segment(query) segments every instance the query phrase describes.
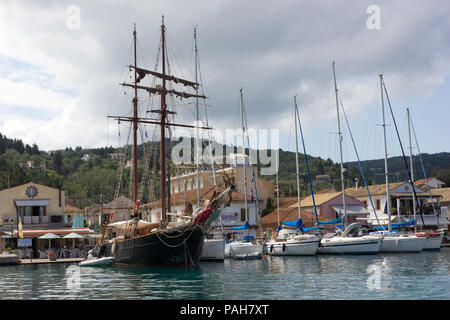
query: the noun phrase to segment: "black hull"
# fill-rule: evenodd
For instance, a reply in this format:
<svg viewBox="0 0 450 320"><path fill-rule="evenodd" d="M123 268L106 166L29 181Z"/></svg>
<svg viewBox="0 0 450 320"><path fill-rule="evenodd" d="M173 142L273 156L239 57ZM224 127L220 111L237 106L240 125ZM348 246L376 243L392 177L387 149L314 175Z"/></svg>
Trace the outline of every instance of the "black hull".
<svg viewBox="0 0 450 320"><path fill-rule="evenodd" d="M116 241L114 246L111 242L106 245L106 250L105 255L114 257L116 263L139 265L168 266L197 266L199 261L205 235L203 228L197 225L190 224L173 230L167 230L147 235L125 240Z"/></svg>

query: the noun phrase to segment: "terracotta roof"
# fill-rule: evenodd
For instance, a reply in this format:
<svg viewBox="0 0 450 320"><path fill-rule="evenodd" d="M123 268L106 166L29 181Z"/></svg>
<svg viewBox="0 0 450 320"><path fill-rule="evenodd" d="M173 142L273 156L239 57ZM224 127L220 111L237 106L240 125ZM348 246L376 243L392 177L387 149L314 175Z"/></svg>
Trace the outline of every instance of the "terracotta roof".
<svg viewBox="0 0 450 320"><path fill-rule="evenodd" d="M83 210L77 207L70 205L66 204L64 208L64 214L68 214L83 213Z"/></svg>
<svg viewBox="0 0 450 320"><path fill-rule="evenodd" d="M103 208L106 209L115 209L134 209L135 205L133 201L128 198L124 196L119 196L118 198L108 203L103 205Z"/></svg>
<svg viewBox="0 0 450 320"><path fill-rule="evenodd" d="M361 187L357 189L351 188L347 188L345 191L346 195L353 197L362 197L367 196L367 191L365 187ZM373 196L374 195L384 195L386 192L386 185L384 184L378 184L380 185L376 185L368 186L370 194ZM394 182L396 183L391 183L389 184L390 188L390 190L392 190L408 182Z"/></svg>
<svg viewBox="0 0 450 320"><path fill-rule="evenodd" d="M420 185L425 184L430 181L434 179L438 181L438 184L445 184L445 183L433 177L425 179L420 179L414 182L414 185Z"/></svg>
<svg viewBox="0 0 450 320"><path fill-rule="evenodd" d="M289 197L284 199L280 204L280 222L290 221L294 221L298 219L298 206L292 206L297 203L297 198L293 198ZM278 225L278 210L274 209L273 211L262 218L262 222L263 226ZM315 219L315 215L312 211L306 210L302 210L301 213L302 220L305 227L311 227ZM319 220L327 220L320 216L319 215Z"/></svg>
<svg viewBox="0 0 450 320"><path fill-rule="evenodd" d="M433 189L431 191L432 196L433 195L439 195L443 198L440 199L440 203L443 204L450 204L450 187L447 188Z"/></svg>
<svg viewBox="0 0 450 320"><path fill-rule="evenodd" d="M316 205L317 206L318 206L340 195L343 192L330 192L332 193L314 194L314 201ZM313 205L312 196L308 196L301 200L301 207L313 207ZM294 204L289 207L293 208L298 208L298 203L294 203Z"/></svg>

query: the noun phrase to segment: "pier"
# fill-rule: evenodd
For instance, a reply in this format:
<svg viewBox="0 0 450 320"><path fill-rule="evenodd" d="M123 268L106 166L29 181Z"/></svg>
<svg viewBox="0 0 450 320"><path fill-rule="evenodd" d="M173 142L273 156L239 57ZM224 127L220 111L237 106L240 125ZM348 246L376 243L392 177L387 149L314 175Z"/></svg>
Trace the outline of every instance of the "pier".
<svg viewBox="0 0 450 320"><path fill-rule="evenodd" d="M63 263L77 263L87 260L83 258L61 258L59 259L54 260L46 259L20 259L18 260L18 264L28 265L31 264L44 264Z"/></svg>
<svg viewBox="0 0 450 320"><path fill-rule="evenodd" d="M16 265L19 263L18 260L18 256L14 254L0 254L0 266L5 265Z"/></svg>

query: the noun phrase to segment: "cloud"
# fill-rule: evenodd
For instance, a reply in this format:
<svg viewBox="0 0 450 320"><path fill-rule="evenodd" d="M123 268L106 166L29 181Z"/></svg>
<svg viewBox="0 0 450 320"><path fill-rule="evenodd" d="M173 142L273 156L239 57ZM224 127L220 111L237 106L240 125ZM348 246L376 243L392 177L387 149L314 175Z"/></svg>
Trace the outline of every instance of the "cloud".
<svg viewBox="0 0 450 320"><path fill-rule="evenodd" d="M126 65L132 63L132 27L136 22L138 33L138 64L152 69L156 59L161 14L165 14L172 72L193 80L193 26L198 25L200 63L207 96L209 124L223 132L228 128L237 128L239 116L239 88L244 86L244 98L249 126L255 128L279 128L282 148L290 134L293 97L297 93L304 128L307 133L322 126L336 115L331 62L335 59L339 90L350 119L360 119L379 98L378 74L382 72L395 100L400 103L404 100L432 95L449 77L450 37L449 5L441 3L397 1L379 1L381 16L381 30L369 30L366 25L368 15L366 10L372 1L354 1L342 3L334 1L272 1L244 2L234 1L193 1L188 7L181 1L165 1L113 3L106 1L73 1L80 9L80 29L71 30L67 26L69 4L58 1L11 1L0 4L0 29L5 30L0 38L0 106L7 116L0 123L0 133L24 139L26 143L36 142L41 148L52 149L70 146L99 147L116 140L107 126L106 115L129 114L132 92L119 86L129 75ZM178 101L177 112L187 122L194 121L192 105L182 105ZM312 154L321 154L320 141L323 137L310 137ZM143 93L139 99L143 107L148 107L148 97Z"/></svg>

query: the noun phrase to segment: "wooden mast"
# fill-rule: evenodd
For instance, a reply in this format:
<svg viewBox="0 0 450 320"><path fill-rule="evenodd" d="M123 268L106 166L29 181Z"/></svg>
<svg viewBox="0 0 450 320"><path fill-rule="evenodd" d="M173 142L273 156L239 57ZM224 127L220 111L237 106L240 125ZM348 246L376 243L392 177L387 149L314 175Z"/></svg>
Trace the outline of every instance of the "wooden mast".
<svg viewBox="0 0 450 320"><path fill-rule="evenodd" d="M137 204L138 190L138 181L137 158L137 135L138 117L137 106L138 102L137 93L137 87L135 87L134 92L135 95L133 99L133 122L132 120L133 126L133 169L134 197L134 201L135 205ZM134 47L134 66L135 64L134 73L134 78L135 86L137 85L137 72L136 70L137 66L136 33L136 25L134 25L133 37Z"/></svg>
<svg viewBox="0 0 450 320"><path fill-rule="evenodd" d="M166 80L164 76L166 75L165 66L165 35L164 16L162 16L161 35L162 62L162 87L164 91L161 94L161 99L160 114L161 118L160 129L160 166L161 174L160 181L161 203L162 213L161 220L163 229L167 225L166 210L166 196L165 192L166 176L165 149L165 131L166 109L166 105L165 101L166 95Z"/></svg>

